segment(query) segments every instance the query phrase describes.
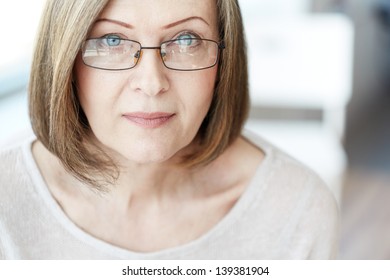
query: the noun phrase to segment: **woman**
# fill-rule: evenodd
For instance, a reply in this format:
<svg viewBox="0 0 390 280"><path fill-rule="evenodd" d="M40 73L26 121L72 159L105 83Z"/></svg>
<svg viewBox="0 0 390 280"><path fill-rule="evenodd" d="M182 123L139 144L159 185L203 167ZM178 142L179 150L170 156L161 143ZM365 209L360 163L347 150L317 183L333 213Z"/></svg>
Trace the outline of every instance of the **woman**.
<svg viewBox="0 0 390 280"><path fill-rule="evenodd" d="M334 257L337 220L337 207L330 192L313 173L263 140L242 131L248 110L247 67L242 23L237 0L121 0L71 1L49 0L45 9L35 52L29 88L30 117L35 136L22 145L9 148L1 153L0 203L0 258L69 259L293 259L317 258L324 259Z"/></svg>

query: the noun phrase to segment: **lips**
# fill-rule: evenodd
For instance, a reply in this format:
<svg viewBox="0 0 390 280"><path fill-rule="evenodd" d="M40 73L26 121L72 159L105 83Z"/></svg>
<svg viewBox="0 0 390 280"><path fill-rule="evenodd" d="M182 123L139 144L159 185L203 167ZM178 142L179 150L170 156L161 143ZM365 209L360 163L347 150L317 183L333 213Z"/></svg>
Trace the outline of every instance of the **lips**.
<svg viewBox="0 0 390 280"><path fill-rule="evenodd" d="M134 112L132 113L127 113L122 116L125 118L131 122L131 123L144 128L156 128L164 125L168 123L175 115L176 114L164 112L155 112L151 113L139 112Z"/></svg>

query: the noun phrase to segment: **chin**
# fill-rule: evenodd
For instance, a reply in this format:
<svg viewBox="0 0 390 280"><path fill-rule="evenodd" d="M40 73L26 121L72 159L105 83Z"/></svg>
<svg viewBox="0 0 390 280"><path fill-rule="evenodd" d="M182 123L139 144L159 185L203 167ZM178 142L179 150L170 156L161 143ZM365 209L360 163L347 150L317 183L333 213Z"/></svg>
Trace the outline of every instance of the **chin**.
<svg viewBox="0 0 390 280"><path fill-rule="evenodd" d="M188 141L173 141L175 139L168 139L172 141L153 141L143 140L115 143L112 142L102 143L109 155L110 155L118 162L126 165L131 164L136 164L141 165L145 164L176 163L180 161L181 156L192 146L186 142Z"/></svg>

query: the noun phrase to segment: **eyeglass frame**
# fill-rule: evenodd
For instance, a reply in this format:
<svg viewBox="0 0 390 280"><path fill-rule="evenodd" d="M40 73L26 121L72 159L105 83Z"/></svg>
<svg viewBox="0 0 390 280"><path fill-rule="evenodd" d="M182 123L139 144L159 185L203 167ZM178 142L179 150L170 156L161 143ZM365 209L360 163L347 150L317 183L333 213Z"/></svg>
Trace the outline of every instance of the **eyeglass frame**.
<svg viewBox="0 0 390 280"><path fill-rule="evenodd" d="M141 59L142 55L142 50L146 49L147 50L159 50L159 54L162 62L164 66L168 69L176 71L196 71L208 69L214 67L218 62L220 58L220 52L226 48L224 41L217 42L217 41L209 39L196 38L196 40L206 41L208 42L212 42L216 44L218 48L217 56L213 65L206 67L195 69L178 69L169 67L165 64L162 52L161 51L162 45L168 43L182 40L186 39L179 39L169 40L161 42L160 46L152 47L145 47L138 41L130 39L122 39L120 40L135 42L140 46L139 53L140 54L135 63L133 67L127 68L115 69L103 68L89 65L84 61L84 57L82 54L82 60L85 65L92 68L101 70L112 71L120 71L129 70L135 68L138 64ZM84 44L88 41L91 40L104 39L104 37L97 38L90 38L85 40L82 45L81 49L81 53L83 53Z"/></svg>

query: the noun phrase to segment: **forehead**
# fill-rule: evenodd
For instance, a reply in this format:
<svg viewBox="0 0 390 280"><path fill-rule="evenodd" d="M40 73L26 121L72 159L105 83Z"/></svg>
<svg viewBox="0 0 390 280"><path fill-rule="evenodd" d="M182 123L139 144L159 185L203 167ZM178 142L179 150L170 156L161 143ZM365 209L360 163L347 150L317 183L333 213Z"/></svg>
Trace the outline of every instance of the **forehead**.
<svg viewBox="0 0 390 280"><path fill-rule="evenodd" d="M136 28L148 26L157 28L162 26L166 26L175 21L191 17L200 17L207 21L211 27L217 27L217 9L216 0L111 0L104 9L100 17L118 20L128 23Z"/></svg>

